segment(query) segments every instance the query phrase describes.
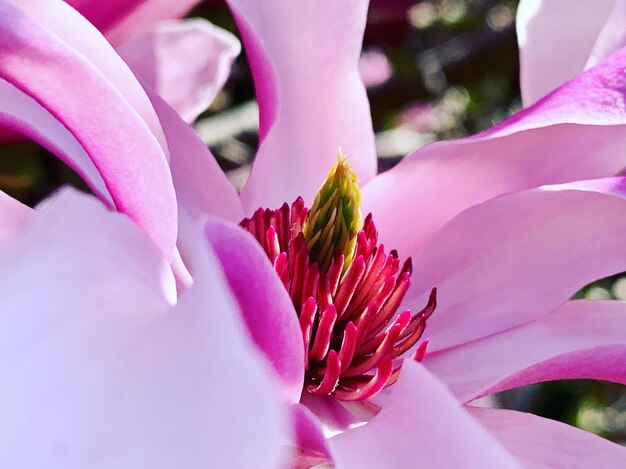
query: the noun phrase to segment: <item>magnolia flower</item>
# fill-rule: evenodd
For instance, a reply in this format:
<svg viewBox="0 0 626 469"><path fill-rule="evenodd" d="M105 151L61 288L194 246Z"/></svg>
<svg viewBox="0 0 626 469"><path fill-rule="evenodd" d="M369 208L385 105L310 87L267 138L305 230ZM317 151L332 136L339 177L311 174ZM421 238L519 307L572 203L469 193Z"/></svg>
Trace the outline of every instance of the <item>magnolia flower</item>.
<svg viewBox="0 0 626 469"><path fill-rule="evenodd" d="M431 145L411 155L391 171L375 177L375 155L366 97L356 69L366 12L365 1L295 3L231 1L255 76L261 116L261 143L249 181L239 197L191 129L148 88L149 100L123 63L97 33L60 2L47 2L63 19L63 29L4 2L0 2L0 46L8 59L0 62L0 76L14 87L3 113L12 115L11 122L76 166L104 201L131 217L159 247L164 259L180 267L176 245L196 282L189 292L201 289L202 260L196 255L196 226L205 214L213 216L201 225L251 337L280 379L280 394L290 409L296 433L287 444L298 447L297 464L331 461L339 467L482 466L617 464L624 459L624 449L585 432L529 415L501 410L462 407L482 395L541 380L583 377L626 382L623 366L626 339L621 302L568 302L573 293L592 280L623 271L626 257L622 241L626 208L622 178L607 178L624 168L622 127L626 121L623 107L625 50L619 51L527 109L480 135ZM349 270L374 265L376 254L389 251L383 262L397 270L400 258L412 257L412 266L382 276L399 294L389 317L366 318L374 331L383 322L383 334L368 336L361 355L342 350L343 338L359 332L359 325L333 321L332 305L323 303L332 268L345 272L338 282L358 290L370 307L368 275L352 281ZM331 218L323 190L315 204L316 193L336 161L336 147L343 147L361 187L361 212L367 215L361 225L353 176L341 180L348 196L335 207L345 220L331 251L316 243L325 236L310 214ZM418 332L409 349L422 364L394 356L411 326L422 332L430 339L426 355ZM303 266L315 278L315 267L300 260L316 249L318 282L302 283L284 263ZM3 199L3 216L19 227L27 209ZM287 291L285 284L307 287L308 299ZM321 422L342 432L328 439L321 431ZM295 201L294 209L278 223L280 208ZM263 221L266 212L270 223L251 231L251 220ZM285 225L297 236L281 243ZM330 293L335 311L342 299ZM80 42L63 32L81 32ZM373 343L380 360L371 360ZM283 250L293 243L295 256ZM310 331L310 349L302 347ZM235 225L242 222L253 237ZM331 336L317 340L319 330Z"/></svg>

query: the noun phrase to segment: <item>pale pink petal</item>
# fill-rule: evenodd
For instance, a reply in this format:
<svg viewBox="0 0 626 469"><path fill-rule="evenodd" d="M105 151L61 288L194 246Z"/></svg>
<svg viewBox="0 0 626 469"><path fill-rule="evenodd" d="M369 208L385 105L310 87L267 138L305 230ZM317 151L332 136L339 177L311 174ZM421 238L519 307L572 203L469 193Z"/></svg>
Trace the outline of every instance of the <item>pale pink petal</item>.
<svg viewBox="0 0 626 469"><path fill-rule="evenodd" d="M118 44L139 33L146 32L157 23L164 20L180 18L202 0L105 0L65 0L75 8L100 30L113 44Z"/></svg>
<svg viewBox="0 0 626 469"><path fill-rule="evenodd" d="M626 0L606 0L599 2L588 0L573 2L565 0L523 0L519 3L517 18L517 27L520 55L521 89L525 107L532 104L585 69L595 65L615 51L626 44L626 33L623 27L626 16Z"/></svg>
<svg viewBox="0 0 626 469"><path fill-rule="evenodd" d="M358 62L367 10L367 0L296 2L285 0L228 0L238 24L253 73L260 110L260 146L250 178L242 193L244 208L248 213L261 206L276 207L299 196L310 202L333 164L337 161L337 150L341 147L363 183L375 174L376 166L373 132L366 93L358 72Z"/></svg>
<svg viewBox="0 0 626 469"><path fill-rule="evenodd" d="M622 49L602 63L584 73L532 107L524 110L485 132L463 139L431 144L409 155L393 169L377 177L365 186L362 194L364 213L373 212L383 243L407 254L416 252L440 228L454 216L467 208L501 194L522 190L545 184L555 184L581 179L590 179L614 175L626 166L626 115L626 49Z"/></svg>
<svg viewBox="0 0 626 469"><path fill-rule="evenodd" d="M624 27L624 21L626 21L626 0L615 0L613 9L599 34L597 38L590 56L586 64L586 68L595 65L618 49L626 45L626 31Z"/></svg>
<svg viewBox="0 0 626 469"><path fill-rule="evenodd" d="M87 153L71 132L46 109L39 104L34 98L21 91L12 84L0 77L0 122L13 130L18 131L20 138L25 137L40 144L56 155L85 180L95 194L109 207L114 207L114 202L100 173Z"/></svg>
<svg viewBox="0 0 626 469"><path fill-rule="evenodd" d="M616 0L578 0L573 2L569 0L521 0L518 7L516 24L520 55L520 77L523 102L525 106L531 105L550 92L583 71L596 41L614 6Z"/></svg>
<svg viewBox="0 0 626 469"><path fill-rule="evenodd" d="M137 468L276 467L281 459L286 438L286 414L267 366L246 340L234 302L211 254L206 251L195 286L172 309L162 285L169 266L149 240L125 218L107 212L85 196L65 194L43 209L25 235L1 251L0 368L4 383L0 390L0 407L4 422L0 429L0 459L11 468L56 467L79 468Z"/></svg>
<svg viewBox="0 0 626 469"><path fill-rule="evenodd" d="M186 240L180 237L190 237L193 226L200 216L210 214L235 223L240 222L244 217L238 194L221 169L207 147L200 139L191 126L185 123L177 113L158 96L156 92L146 87L159 118L166 137L170 155L170 165L179 207L179 224L180 222L179 240L185 244Z"/></svg>
<svg viewBox="0 0 626 469"><path fill-rule="evenodd" d="M188 122L192 122L201 113L206 110L224 84L229 75L232 63L240 51L241 47L236 37L204 20L196 19L192 20L159 23L151 31L131 39L118 46L117 51L143 83L151 87Z"/></svg>
<svg viewBox="0 0 626 469"><path fill-rule="evenodd" d="M238 226L229 224L212 217L206 222L204 233L209 243L215 251L230 287L238 303L253 340L266 356L277 372L281 380L285 397L294 403L299 401L304 379L304 351L301 331L295 310L287 292L263 250L253 237Z"/></svg>
<svg viewBox="0 0 626 469"><path fill-rule="evenodd" d="M82 54L87 61L101 72L106 78L128 102L133 109L140 115L165 150L165 141L156 115L145 93L128 67L98 30L64 1L58 0L2 0L14 5L48 31L56 36L67 46ZM116 2L97 2L102 5L113 6Z"/></svg>
<svg viewBox="0 0 626 469"><path fill-rule="evenodd" d="M626 448L595 435L559 422L549 420L531 414L501 409L467 408L470 414L476 419L513 455L528 468L558 468L579 469L600 468L616 468L623 467L626 456Z"/></svg>
<svg viewBox="0 0 626 469"><path fill-rule="evenodd" d="M467 210L448 223L413 260L413 283L405 299L405 305L417 308L424 304L432 287L437 287L437 309L429 320L426 335L430 337L429 351L440 350L506 330L544 316L568 299L579 289L596 279L622 272L626 263L626 244L622 241L626 227L626 178L609 179L544 187L499 197Z"/></svg>
<svg viewBox="0 0 626 469"><path fill-rule="evenodd" d="M470 417L444 386L439 382L418 363L406 361L400 377L381 412L367 424L334 437L328 441L338 469L359 468L363 469L423 467L438 468L470 467L493 468L521 467L485 429Z"/></svg>
<svg viewBox="0 0 626 469"><path fill-rule="evenodd" d="M71 132L87 153L102 177L117 210L130 216L155 240L167 256L171 257L176 239L176 203L171 176L163 150L146 123L112 83L81 54L35 20L7 3L0 3L0 51L4 57L0 64L0 76L27 95L33 98ZM87 23L74 12L74 18L65 11L73 12L68 6L58 11L43 11L60 14L56 21L67 20L69 31L74 19ZM28 1L19 7L34 3ZM56 5L57 1L51 1L49 5Z"/></svg>
<svg viewBox="0 0 626 469"><path fill-rule="evenodd" d="M423 362L429 369L448 385L457 398L465 402L503 390L543 381L563 379L601 379L626 384L626 325L626 303L615 301L578 300L568 302L545 317L530 323L469 343L450 349L428 354Z"/></svg>
<svg viewBox="0 0 626 469"><path fill-rule="evenodd" d="M0 190L0 247L5 243L12 239L32 220L33 214L33 210Z"/></svg>
<svg viewBox="0 0 626 469"><path fill-rule="evenodd" d="M333 397L327 396L321 397L312 395L308 393L303 393L300 402L309 409L324 426L326 428L332 431L343 431L357 424L361 423L370 419L374 414L368 413L367 418L363 418L362 412L352 412L353 408L348 408L349 403L343 403ZM364 402L350 403L354 406L360 406L367 405L369 401Z"/></svg>
<svg viewBox="0 0 626 469"><path fill-rule="evenodd" d="M6 260L1 264L8 269L14 264L24 263L23 275L31 276L32 284L38 284L38 274L43 278L53 277L53 273L67 268L68 276L78 278L79 272L86 267L77 252L90 253L94 260L110 256L109 262L102 265L102 274L95 274L85 281L85 286L91 282L96 285L119 269L125 272L118 275L118 282L101 294L111 296L111 301L119 301L113 297L123 296L127 286L135 284L134 290L141 288L141 294L146 295L142 302L155 308L175 303L176 297L175 283L169 264L153 243L125 217L109 212L99 205L94 198L70 188L60 189L53 197L40 202L28 227L15 241L5 246L3 252ZM63 289L66 278L60 274L51 284ZM27 269L31 265L39 265L32 273ZM80 300L80 289L76 289L75 299ZM117 255L105 254L117 251ZM16 276L16 281L25 277Z"/></svg>
<svg viewBox="0 0 626 469"><path fill-rule="evenodd" d="M295 441L290 463L288 467L291 469L309 469L320 464L326 464L329 460L331 456L329 451L326 438L323 433L321 425L316 416L308 409L300 404L295 404L291 406L292 423L295 433Z"/></svg>

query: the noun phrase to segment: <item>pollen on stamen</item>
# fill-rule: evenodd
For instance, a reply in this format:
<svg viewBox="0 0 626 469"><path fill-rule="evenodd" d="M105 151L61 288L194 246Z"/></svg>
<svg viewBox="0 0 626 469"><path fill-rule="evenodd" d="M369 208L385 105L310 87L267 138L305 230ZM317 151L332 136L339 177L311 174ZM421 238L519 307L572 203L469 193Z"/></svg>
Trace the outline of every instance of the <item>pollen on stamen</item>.
<svg viewBox="0 0 626 469"><path fill-rule="evenodd" d="M242 220L241 225L255 237L266 253L290 296L299 317L305 354L305 390L314 395L331 395L340 400L352 401L370 398L398 379L404 354L415 348L410 357L420 362L425 356L428 338L418 345L426 326L426 322L436 309L436 288L432 289L426 305L417 314L405 309L398 314L398 309L409 287L412 270L410 258L402 264L395 249L387 252L382 244L378 244L378 234L370 214L362 222L356 177L341 156L320 191L310 212L300 197L291 205L286 204L275 210L259 209L249 218Z"/></svg>

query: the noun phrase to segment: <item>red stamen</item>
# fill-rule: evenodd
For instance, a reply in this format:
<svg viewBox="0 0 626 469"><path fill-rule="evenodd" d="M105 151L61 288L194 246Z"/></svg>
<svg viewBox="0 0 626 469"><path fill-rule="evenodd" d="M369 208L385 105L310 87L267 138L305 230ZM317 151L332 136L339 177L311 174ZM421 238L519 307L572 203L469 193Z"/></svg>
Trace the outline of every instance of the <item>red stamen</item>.
<svg viewBox="0 0 626 469"><path fill-rule="evenodd" d="M341 365L341 372L345 371L351 363L353 358L356 347L356 341L358 336L358 332L356 327L354 323L350 322L347 325L344 331L344 334L339 354L339 358Z"/></svg>
<svg viewBox="0 0 626 469"><path fill-rule="evenodd" d="M303 282L303 287L302 302L307 298L316 296L318 290L319 274L319 270L316 262L306 269Z"/></svg>
<svg viewBox="0 0 626 469"><path fill-rule="evenodd" d="M340 316L343 314L356 290L365 270L365 263L362 256L359 256L354 259L340 283L335 299L335 305Z"/></svg>
<svg viewBox="0 0 626 469"><path fill-rule="evenodd" d="M277 257L274 262L274 268L279 277L282 281L288 291L290 288L290 283L289 266L287 258L287 253L281 252Z"/></svg>
<svg viewBox="0 0 626 469"><path fill-rule="evenodd" d="M310 298L304 302L300 315L299 320L303 338L305 357L305 370L309 370L309 356L308 352L314 324L317 308L314 298Z"/></svg>
<svg viewBox="0 0 626 469"><path fill-rule="evenodd" d="M321 361L325 356L328 351L333 332L333 328L337 317L336 309L334 305L329 305L324 311L319 322L317 331L316 331L314 343L309 353L309 359L316 361Z"/></svg>
<svg viewBox="0 0 626 469"><path fill-rule="evenodd" d="M383 244L378 244L378 236L371 214L365 218L362 229L357 233L353 258L350 263L338 248L330 258L328 251L335 248L326 241L332 237L322 231L335 228L335 233L342 233L344 218L333 211L330 216L336 223L323 227L319 239L325 240L325 244L314 248L326 258L328 266L321 266L312 260L302 231L310 213L299 197L291 206L284 204L276 211L258 209L251 218L243 220L241 225L256 238L273 264L276 272L288 291L298 314L305 352L306 390L315 395L331 395L338 399L350 401L367 399L397 381L402 365L400 357L416 345L424 332L427 320L436 309L436 288L431 291L426 307L413 315L409 309L397 315L397 310L408 291L412 270L411 259L407 260L400 270L400 260L395 249L386 254ZM420 362L425 355L428 343L427 339L421 342L410 357ZM316 241L315 237L308 242L310 246Z"/></svg>
<svg viewBox="0 0 626 469"><path fill-rule="evenodd" d="M312 394L323 396L331 394L335 389L338 383L341 371L341 365L337 353L333 350L331 350L328 355L327 360L327 367L321 383L317 386L308 386L307 389Z"/></svg>
<svg viewBox="0 0 626 469"><path fill-rule="evenodd" d="M382 336L380 343L364 352L367 356L363 361L351 367L345 374L347 376L356 376L364 373L377 366L380 361L384 358L389 357L393 349L394 345L410 319L410 312L404 311L398 318L387 330Z"/></svg>
<svg viewBox="0 0 626 469"><path fill-rule="evenodd" d="M343 390L344 389L337 389L333 394L337 399L345 401L355 401L368 399L379 392L387 386L393 373L392 363L391 359L386 359L381 363L373 377L361 384L355 388Z"/></svg>
<svg viewBox="0 0 626 469"><path fill-rule="evenodd" d="M280 246L278 237L276 232L273 226L270 226L266 232L266 239L267 249L266 251L271 262L273 263L280 253Z"/></svg>
<svg viewBox="0 0 626 469"><path fill-rule="evenodd" d="M421 362L425 355L429 341L427 337L417 348L413 354L411 358L416 361Z"/></svg>

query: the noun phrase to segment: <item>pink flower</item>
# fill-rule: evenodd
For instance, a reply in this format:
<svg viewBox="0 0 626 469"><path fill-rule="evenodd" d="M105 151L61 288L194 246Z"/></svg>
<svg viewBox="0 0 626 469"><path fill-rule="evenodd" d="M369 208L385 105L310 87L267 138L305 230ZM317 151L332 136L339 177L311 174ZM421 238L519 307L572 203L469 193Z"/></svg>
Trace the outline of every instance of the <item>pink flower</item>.
<svg viewBox="0 0 626 469"><path fill-rule="evenodd" d="M63 28L81 36L65 34L52 19L44 25L0 1L0 76L10 84L2 101L4 121L16 125L78 167L104 201L133 218L157 244L168 262L178 246L196 283L180 300L203 289L202 270L219 263L229 287L207 298L207 308L217 312L222 298L232 292L252 339L279 376L282 397L290 405L301 464L331 458L338 467L481 466L620 464L626 450L585 432L532 416L501 410L462 407L478 397L512 387L548 379L593 378L625 383L626 330L622 303L568 301L572 294L590 281L625 270L626 256L623 239L626 204L623 178L609 178L625 166L623 134L625 80L626 51L622 49L525 110L484 133L465 139L434 144L408 156L390 172L375 176L376 162L367 101L357 68L367 2L360 1L302 3L231 0L254 72L261 115L261 143L252 174L240 198L190 128L149 89L149 100L122 62L94 30L58 2L47 2L63 20ZM397 383L370 401L343 407L335 398L304 395L307 407L299 404L305 379L302 329L291 298L258 242L234 225L261 206L275 209L301 195L308 206L335 159L338 145L345 151L362 184L363 212L372 214L384 245L414 259L411 286L402 301L409 307L423 307L433 286L437 287L437 310L428 320L429 351L421 362L405 361ZM215 256L212 264L197 256L194 225L206 214L213 215L202 227ZM5 199L1 208L19 230L28 210ZM359 419L368 423L327 439L320 432L318 421L346 428ZM246 404L273 394L257 393L232 398Z"/></svg>

